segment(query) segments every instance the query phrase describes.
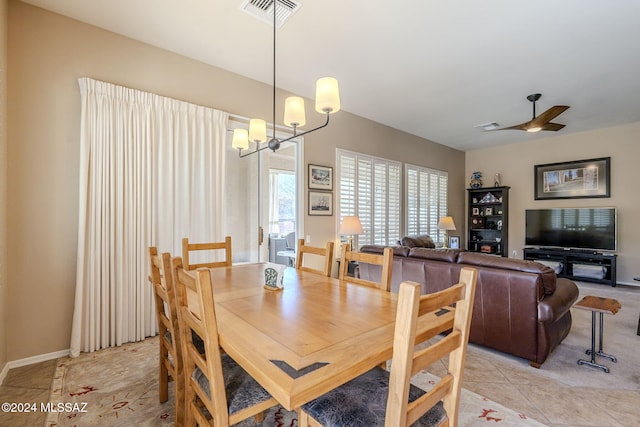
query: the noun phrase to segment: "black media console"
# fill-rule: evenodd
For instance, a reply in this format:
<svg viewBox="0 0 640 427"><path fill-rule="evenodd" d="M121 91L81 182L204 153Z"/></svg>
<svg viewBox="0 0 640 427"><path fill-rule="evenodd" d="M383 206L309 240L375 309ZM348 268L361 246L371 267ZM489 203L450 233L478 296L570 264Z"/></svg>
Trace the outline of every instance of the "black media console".
<svg viewBox="0 0 640 427"><path fill-rule="evenodd" d="M616 269L617 255L612 253L604 253L595 251L566 249L558 248L532 248L530 247L523 250L525 260L538 261L542 261L556 269L557 276L582 281L586 281L611 285L616 287Z"/></svg>

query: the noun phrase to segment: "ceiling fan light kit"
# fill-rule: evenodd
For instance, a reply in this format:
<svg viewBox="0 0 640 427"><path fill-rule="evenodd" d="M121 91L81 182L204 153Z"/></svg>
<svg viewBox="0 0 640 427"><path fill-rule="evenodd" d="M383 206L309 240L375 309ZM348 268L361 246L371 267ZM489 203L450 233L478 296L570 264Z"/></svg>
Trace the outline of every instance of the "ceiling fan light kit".
<svg viewBox="0 0 640 427"><path fill-rule="evenodd" d="M563 124L553 123L550 121L571 107L567 106L557 105L550 108L536 117L536 102L541 98L541 94L537 93L526 96L526 99L532 103L533 109L533 115L531 120L517 125L496 129L489 129L492 130L522 130L532 133L541 131L558 131L566 126Z"/></svg>

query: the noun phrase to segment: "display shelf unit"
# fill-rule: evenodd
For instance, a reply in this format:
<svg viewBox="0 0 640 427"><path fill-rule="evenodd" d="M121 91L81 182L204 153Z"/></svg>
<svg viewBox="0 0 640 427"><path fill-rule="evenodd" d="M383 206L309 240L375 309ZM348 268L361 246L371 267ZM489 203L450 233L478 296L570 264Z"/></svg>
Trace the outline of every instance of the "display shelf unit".
<svg viewBox="0 0 640 427"><path fill-rule="evenodd" d="M538 261L545 261L559 263L557 274L558 277L563 277L575 280L605 284L616 286L617 255L613 253L600 252L585 250L576 250L557 248L532 248L530 247L523 250L525 260Z"/></svg>
<svg viewBox="0 0 640 427"><path fill-rule="evenodd" d="M468 199L467 250L475 252L480 252L508 257L508 225L509 191L510 187L505 186L485 188L468 189Z"/></svg>

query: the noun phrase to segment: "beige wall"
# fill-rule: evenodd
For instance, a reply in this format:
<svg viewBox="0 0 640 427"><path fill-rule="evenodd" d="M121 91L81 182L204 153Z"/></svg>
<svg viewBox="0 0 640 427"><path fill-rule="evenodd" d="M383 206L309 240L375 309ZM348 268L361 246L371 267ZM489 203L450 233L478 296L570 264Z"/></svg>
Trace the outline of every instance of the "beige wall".
<svg viewBox="0 0 640 427"><path fill-rule="evenodd" d="M77 78L86 76L224 110L245 117L271 117L270 86L62 17L14 0L9 0L9 25L8 160L8 200L6 204L8 221L7 241L9 249L7 278L6 330L7 361L68 349L74 296L77 245L79 129L80 108ZM330 127L306 136L305 145L305 162L335 166L335 148L339 147L450 171L450 209L458 222L463 223L464 189L464 153L373 123L345 112L333 115ZM330 218L306 217L305 234L311 234L315 243L335 238L335 216ZM310 114L309 122L322 120L315 114ZM279 106L286 95L279 93Z"/></svg>
<svg viewBox="0 0 640 427"><path fill-rule="evenodd" d="M7 51L8 0L0 0L0 208L0 323L0 371L2 371L7 360L6 345L6 315L7 307L5 295L6 291L6 190L7 171L6 134L7 123L6 114L6 97L7 85L6 86Z"/></svg>
<svg viewBox="0 0 640 427"><path fill-rule="evenodd" d="M555 134L545 139L488 149L466 152L466 177L476 170L482 171L487 181L493 182L494 173L501 172L503 184L510 186L509 239L509 251L517 250L517 256L521 258L524 245L524 211L529 208L611 206L618 208L618 283L637 284L632 278L640 275L640 223L636 222L640 214L640 204L638 200L638 159L640 159L640 123L574 134ZM534 165L557 162L594 158L611 157L611 198L543 200L534 200Z"/></svg>

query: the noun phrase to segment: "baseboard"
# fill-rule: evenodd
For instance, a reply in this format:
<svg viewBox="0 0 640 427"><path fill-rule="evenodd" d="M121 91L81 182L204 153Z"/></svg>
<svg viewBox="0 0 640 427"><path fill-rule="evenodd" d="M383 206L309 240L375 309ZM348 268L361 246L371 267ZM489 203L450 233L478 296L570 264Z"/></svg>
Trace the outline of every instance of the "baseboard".
<svg viewBox="0 0 640 427"><path fill-rule="evenodd" d="M2 385L5 378L9 370L15 368L29 365L41 362L68 356L70 355L70 349L39 355L17 360L13 361L7 362L4 367L0 373L0 385Z"/></svg>

